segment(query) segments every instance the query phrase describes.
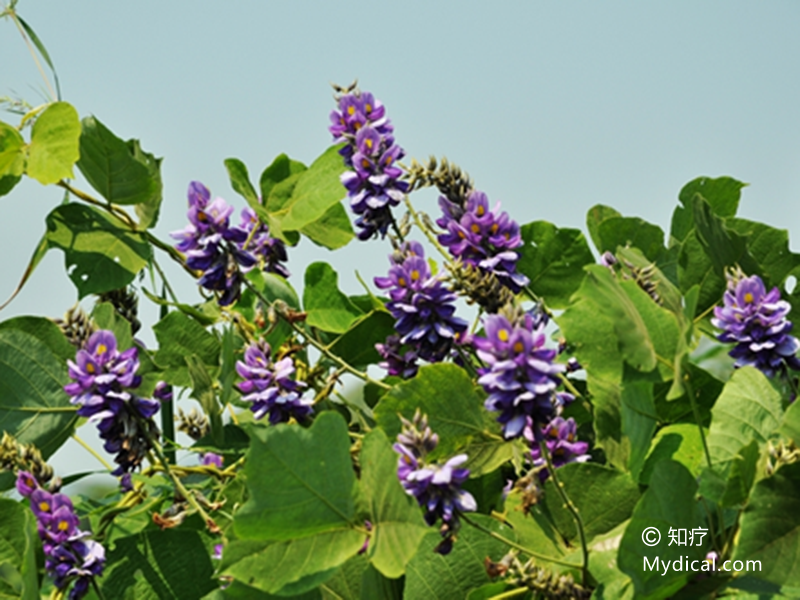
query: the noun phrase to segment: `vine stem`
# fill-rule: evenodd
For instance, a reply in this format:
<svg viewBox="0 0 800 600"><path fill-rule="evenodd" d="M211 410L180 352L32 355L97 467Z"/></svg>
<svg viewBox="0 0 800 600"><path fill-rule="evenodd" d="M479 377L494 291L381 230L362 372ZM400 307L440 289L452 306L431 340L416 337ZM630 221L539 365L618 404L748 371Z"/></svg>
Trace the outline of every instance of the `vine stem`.
<svg viewBox="0 0 800 600"><path fill-rule="evenodd" d="M577 507L572 503L557 476L550 452L544 439L539 441L540 452L545 458L549 474L558 493L567 509L571 514L578 530L582 552L582 585L586 587L588 576L588 549L583 522Z"/></svg>
<svg viewBox="0 0 800 600"><path fill-rule="evenodd" d="M472 520L463 513L460 513L461 519L476 529L502 542L507 545L535 558L552 563L572 567L577 566L573 563L548 556L536 552L509 539L495 532Z"/></svg>
<svg viewBox="0 0 800 600"><path fill-rule="evenodd" d="M9 15L14 22L24 41L51 95L52 100L55 101L59 98L46 75L44 70L32 45L22 26L14 9L8 6L3 13Z"/></svg>
<svg viewBox="0 0 800 600"><path fill-rule="evenodd" d="M311 335L300 327L286 314L273 303L266 299L260 291L256 289L250 281L244 279L245 286L249 289L263 302L268 306L272 306L277 314L289 324L292 329L306 340L311 345L328 358L337 364L344 370L366 382L374 384L384 389L391 389L391 386L383 382L372 379L367 373L359 370L354 367L335 354L331 352L329 348L317 340Z"/></svg>
<svg viewBox="0 0 800 600"><path fill-rule="evenodd" d="M423 223L417 212L414 208L408 196L406 196L404 202L416 225L424 234L427 238L437 249L444 258L447 263L451 262L451 258L445 249Z"/></svg>
<svg viewBox="0 0 800 600"><path fill-rule="evenodd" d="M114 467L110 465L107 461L81 438L76 434L78 433L73 433L72 438L77 442L93 456L109 471L113 471Z"/></svg>
<svg viewBox="0 0 800 600"><path fill-rule="evenodd" d="M684 384L686 392L689 397L690 403L696 423L698 427L699 433L703 447L706 460L709 468L713 469L712 461L705 434L702 425L698 407L697 406L693 389L688 376L684 376Z"/></svg>
<svg viewBox="0 0 800 600"><path fill-rule="evenodd" d="M504 600L510 598L514 598L525 594L531 591L529 587L523 586L497 595L491 596L490 600Z"/></svg>
<svg viewBox="0 0 800 600"><path fill-rule="evenodd" d="M200 505L192 494L188 491L180 480L171 469L160 445L152 436L148 436L151 445L165 472L172 481L176 491L195 509L204 521L209 531L213 534L219 534L220 530L216 523Z"/></svg>

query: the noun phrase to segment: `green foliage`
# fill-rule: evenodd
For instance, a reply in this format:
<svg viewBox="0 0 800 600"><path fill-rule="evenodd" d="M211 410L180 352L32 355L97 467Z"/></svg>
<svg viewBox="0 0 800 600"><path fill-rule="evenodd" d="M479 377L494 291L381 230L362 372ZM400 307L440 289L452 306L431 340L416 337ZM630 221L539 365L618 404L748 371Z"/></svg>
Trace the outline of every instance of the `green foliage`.
<svg viewBox="0 0 800 600"><path fill-rule="evenodd" d="M123 141L115 135L96 117L85 117L82 122L82 128L80 140L80 159L77 164L81 172L94 189L110 202L122 205L136 205L135 209L140 221L140 229L146 229L156 224L162 199L162 183L160 171L161 160L142 150L138 140Z"/></svg>
<svg viewBox="0 0 800 600"><path fill-rule="evenodd" d="M23 138L16 128L4 122L0 122L0 175L6 177L17 178L22 174L24 167L24 153L25 143Z"/></svg>
<svg viewBox="0 0 800 600"><path fill-rule="evenodd" d="M333 333L345 333L351 326L363 313L338 288L338 275L329 264L322 262L315 262L308 266L305 275L305 286L303 296L303 305L308 316L306 320L308 325Z"/></svg>
<svg viewBox="0 0 800 600"><path fill-rule="evenodd" d="M155 363L165 370L165 380L174 385L190 387L192 381L187 366L186 357L196 356L195 365L199 362L208 367L216 367L219 363L219 356L221 348L219 340L193 319L178 310L169 313L154 326L153 330L159 343L159 348L155 355Z"/></svg>
<svg viewBox="0 0 800 600"><path fill-rule="evenodd" d="M546 221L535 221L521 227L521 233L524 244L519 250L520 257L516 269L530 279L529 287L533 292L547 301L548 306L555 308L565 308L568 304L571 296L579 287L584 277L583 266L594 263L594 258L581 230L565 228L561 229Z"/></svg>
<svg viewBox="0 0 800 600"><path fill-rule="evenodd" d="M310 536L333 530L345 530L353 525L355 513L353 490L355 480L350 459L348 437L344 420L334 413L327 412L318 416L309 430L280 424L269 429L251 428L251 444L245 469L251 499L237 512L234 522L237 537L248 540L281 541Z"/></svg>
<svg viewBox="0 0 800 600"><path fill-rule="evenodd" d="M384 310L374 310L363 316L353 323L350 328L331 345L332 352L354 366L361 367L379 362L380 358L374 344L385 342L386 338L394 332L394 318Z"/></svg>
<svg viewBox="0 0 800 600"><path fill-rule="evenodd" d="M470 527L465 526L459 536L450 555L444 556L432 552L441 539L437 531L431 532L423 540L418 552L408 565L406 574L404 598L409 599L424 598L434 600L460 600L466 597L470 591L490 582L483 563L485 556L497 562L510 548L502 542ZM511 528L491 518L476 514L472 519L484 527L510 540L514 540L514 533Z"/></svg>
<svg viewBox="0 0 800 600"><path fill-rule="evenodd" d="M167 530L163 531L148 531L116 540L114 547L108 554L106 570L100 582L103 594L106 598L135 599L173 599L200 598L220 585L213 577L214 570L209 553L201 536L194 530Z"/></svg>
<svg viewBox="0 0 800 600"><path fill-rule="evenodd" d="M745 367L735 371L729 382L725 386L712 411L712 420L708 440L709 452L714 463L731 461L742 447L755 440L761 445L779 428L783 414L779 393L774 390L769 381L761 372L751 367Z"/></svg>
<svg viewBox="0 0 800 600"><path fill-rule="evenodd" d="M32 128L31 139L28 149L26 173L44 185L55 183L62 179L74 177L72 167L78 160L80 155L79 144L81 125L76 110L67 102L55 102L47 107L38 117Z"/></svg>
<svg viewBox="0 0 800 600"><path fill-rule="evenodd" d="M20 443L34 444L41 450L44 457L51 456L72 433L77 417L63 388L69 381L65 362L38 338L22 330L6 326L0 330L0 429L16 436Z"/></svg>
<svg viewBox="0 0 800 600"><path fill-rule="evenodd" d="M25 505L6 498L0 498L0 598L6 599L35 600L39 598L39 587L36 554L38 543L33 515Z"/></svg>
<svg viewBox="0 0 800 600"><path fill-rule="evenodd" d="M736 550L733 558L744 561L761 561L759 578L781 585L800 587L800 559L797 553L798 544L800 544L800 464L795 463L781 467L774 476L761 480L756 484L741 520L741 531Z"/></svg>
<svg viewBox="0 0 800 600"><path fill-rule="evenodd" d="M56 207L47 217L47 232L45 238L49 248L59 248L65 252L65 267L81 298L89 294L99 294L127 286L151 259L151 247L142 235L120 226L120 222L94 207L71 203Z"/></svg>
<svg viewBox="0 0 800 600"><path fill-rule="evenodd" d="M369 547L369 559L376 569L388 578L398 578L404 573L406 564L414 555L422 539L429 530L423 521L421 512L415 501L405 493L396 476L397 466L397 454L392 450L391 443L380 429L375 429L364 439L361 456L361 492L368 509L373 529Z"/></svg>

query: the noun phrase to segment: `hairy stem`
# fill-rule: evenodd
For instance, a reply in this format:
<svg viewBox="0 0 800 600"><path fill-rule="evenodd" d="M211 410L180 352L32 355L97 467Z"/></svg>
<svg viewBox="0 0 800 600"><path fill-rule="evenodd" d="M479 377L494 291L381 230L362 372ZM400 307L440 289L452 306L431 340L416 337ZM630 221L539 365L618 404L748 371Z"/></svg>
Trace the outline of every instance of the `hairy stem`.
<svg viewBox="0 0 800 600"><path fill-rule="evenodd" d="M578 509L569 498L562 484L559 480L555 468L553 464L551 454L544 439L539 442L540 452L545 458L549 474L558 493L567 509L571 514L578 530L582 552L582 585L586 586L588 577L588 547L583 522Z"/></svg>
<svg viewBox="0 0 800 600"><path fill-rule="evenodd" d="M93 456L109 471L113 471L114 467L109 464L105 459L75 433L73 433L72 438L77 442Z"/></svg>

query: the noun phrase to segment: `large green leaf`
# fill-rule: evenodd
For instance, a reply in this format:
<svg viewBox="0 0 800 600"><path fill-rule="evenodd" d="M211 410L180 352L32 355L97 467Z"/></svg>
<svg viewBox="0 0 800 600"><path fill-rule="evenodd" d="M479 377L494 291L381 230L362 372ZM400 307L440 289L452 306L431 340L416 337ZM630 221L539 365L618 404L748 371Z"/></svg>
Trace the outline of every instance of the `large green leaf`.
<svg viewBox="0 0 800 600"><path fill-rule="evenodd" d="M651 443L657 420L653 398L653 384L649 382L625 382L622 389L620 398L621 410L621 433L630 441L630 448L628 462L628 467L634 479L638 478Z"/></svg>
<svg viewBox="0 0 800 600"><path fill-rule="evenodd" d="M334 342L330 348L331 352L338 356L353 366L361 367L379 362L380 358L375 346L376 343L383 343L387 337L393 333L395 320L386 310L374 310L361 318L345 333Z"/></svg>
<svg viewBox="0 0 800 600"><path fill-rule="evenodd" d="M747 508L742 516L737 548L734 553L734 559L745 561L760 561L758 577L777 584L800 587L800 555L797 550L800 545L800 464L783 465L772 477L760 480L751 493Z"/></svg>
<svg viewBox="0 0 800 600"><path fill-rule="evenodd" d="M214 334L208 331L194 319L179 311L172 311L152 327L159 344L159 348L155 355L155 361L157 365L165 369L165 378L174 385L187 386L192 385L185 357L196 355L201 363L208 367L216 367L219 363L221 344Z"/></svg>
<svg viewBox="0 0 800 600"><path fill-rule="evenodd" d="M303 296L303 305L307 315L307 324L325 331L336 333L344 333L363 313L338 288L338 274L329 264L322 262L316 262L309 265L305 274L305 284Z"/></svg>
<svg viewBox="0 0 800 600"><path fill-rule="evenodd" d="M55 356L64 361L75 358L76 349L67 339L58 326L52 320L43 317L29 316L21 316L0 322L0 330L7 329L14 329L22 331L31 335L44 343Z"/></svg>
<svg viewBox="0 0 800 600"><path fill-rule="evenodd" d="M746 184L729 177L712 178L703 176L695 179L686 184L679 193L679 201L687 208L691 210L693 199L697 193L708 202L714 213L720 217L733 217L737 211L742 189Z"/></svg>
<svg viewBox="0 0 800 600"><path fill-rule="evenodd" d="M247 539L282 541L312 535L335 529L348 528L353 522L355 511L353 493L355 479L349 452L349 438L344 420L337 413L325 412L317 417L310 429L303 429L297 426L279 425L267 429L251 428L251 444L245 469L250 495L249 501L237 512L234 522L235 531L240 538Z"/></svg>
<svg viewBox="0 0 800 600"><path fill-rule="evenodd" d="M41 113L33 125L26 169L28 175L45 185L55 183L64 178L73 178L73 167L80 157L79 142L81 127L77 112L71 105L65 102L57 102L52 104Z"/></svg>
<svg viewBox="0 0 800 600"><path fill-rule="evenodd" d="M313 162L309 168L301 173L289 199L274 215L279 220L284 231L297 231L321 218L333 206L339 203L345 197L345 191L338 176L346 169L339 151L341 145L331 147Z"/></svg>
<svg viewBox="0 0 800 600"><path fill-rule="evenodd" d="M637 217L619 217L605 218L598 226L597 231L601 244L597 250L601 252L609 251L615 252L618 247L637 247L650 261L661 261L666 254L666 249L664 245L664 233L661 228Z"/></svg>
<svg viewBox="0 0 800 600"><path fill-rule="evenodd" d="M681 463L695 476L699 474L702 466L705 462L702 440L697 425L692 423L680 423L660 428L652 442L651 447L639 476L639 481L647 486L657 463L662 460L671 460Z"/></svg>
<svg viewBox="0 0 800 600"><path fill-rule="evenodd" d="M591 541L594 537L610 531L629 518L640 496L639 487L630 474L625 473L600 465L588 462L568 464L558 469L557 474L568 496L579 511L582 518L587 541ZM578 532L571 514L565 509L552 480L548 480L545 489L545 507L553 519L560 533L574 544L578 539Z"/></svg>
<svg viewBox="0 0 800 600"><path fill-rule="evenodd" d="M513 491L506 500L504 515L504 519L513 529L516 542L522 546L545 557L560 561L565 561L568 549L563 538L541 506L537 504L530 506L528 511L523 510L521 493ZM554 563L548 563L548 567L560 570L562 567ZM537 558L537 564L548 562L543 558ZM580 564L579 557L575 564ZM491 557L496 561L497 557Z"/></svg>
<svg viewBox="0 0 800 600"><path fill-rule="evenodd" d="M289 308L300 310L300 302L294 289L288 281L280 275L252 270L246 276L254 286L269 303L279 299L286 303ZM245 288L242 293L242 297L236 306L248 319L255 320L256 314L256 307L260 307L260 316L263 320L267 309L249 288ZM278 319L269 334L265 336L266 341L274 348L278 348L293 332L292 327L282 319Z"/></svg>
<svg viewBox="0 0 800 600"><path fill-rule="evenodd" d="M160 161L149 154L142 152L138 140L130 140L126 142L119 138L95 117L85 117L82 122L82 131L80 139L80 158L77 165L90 184L107 200L116 204L129 205L144 203L160 204L162 196L162 184L159 167Z"/></svg>
<svg viewBox="0 0 800 600"><path fill-rule="evenodd" d="M692 572L670 570L664 575L662 561L673 561L686 556L689 561L702 559L710 542L708 531L702 540L703 545L686 545L670 544L670 529L689 531L702 526L695 500L697 485L691 473L682 465L669 459L657 462L650 479L650 485L637 504L619 547L618 560L619 569L631 577L638 597L666 598L682 587L692 575ZM644 543L643 534L649 528L656 528L660 534L660 543L652 547ZM654 559L658 559L659 567L652 570L645 567L645 557L652 567Z"/></svg>
<svg viewBox="0 0 800 600"><path fill-rule="evenodd" d="M783 417L780 428L780 433L787 437L795 443L795 445L800 447L800 402L794 402L787 409Z"/></svg>
<svg viewBox="0 0 800 600"><path fill-rule="evenodd" d="M247 200L249 205L260 204L258 196L249 179L247 168L241 160L234 158L229 158L223 161L228 172L231 184L234 190Z"/></svg>
<svg viewBox="0 0 800 600"><path fill-rule="evenodd" d="M375 429L364 439L360 460L362 469L361 482L361 492L370 514L373 531L369 546L369 556L373 565L388 578L397 578L403 574L407 563L415 554L422 539L430 530L425 524L422 518L422 512L415 500L405 493L397 478L397 455L383 431Z"/></svg>
<svg viewBox="0 0 800 600"><path fill-rule="evenodd" d="M316 244L334 250L343 247L353 239L354 235L348 214L342 204L334 204L320 218L299 230Z"/></svg>
<svg viewBox="0 0 800 600"><path fill-rule="evenodd" d="M723 219L715 215L709 203L699 195L696 195L692 202L694 219L697 236L707 255L711 260L717 274L724 273L725 268L740 265L749 273L753 273L757 266L747 252L747 244L745 238L725 226Z"/></svg>
<svg viewBox="0 0 800 600"><path fill-rule="evenodd" d="M518 271L530 278L529 286L532 291L545 299L548 305L554 308L564 308L568 305L570 297L579 287L584 277L583 266L594 263L594 258L582 232L578 229L560 228L546 221L537 221L521 226L521 233L524 244L518 251L520 256L517 266Z"/></svg>
<svg viewBox="0 0 800 600"><path fill-rule="evenodd" d="M732 461L742 447L755 440L762 446L779 427L783 414L780 395L761 372L752 367L744 367L735 371L724 388L712 410L711 426L707 442L713 463Z"/></svg>
<svg viewBox="0 0 800 600"><path fill-rule="evenodd" d="M103 594L106 598L158 600L169 599L181 600L201 597L220 585L213 577L214 568L208 551L198 531L182 530L148 531L128 537L117 539L107 558L105 573L99 581Z"/></svg>
<svg viewBox="0 0 800 600"><path fill-rule="evenodd" d="M695 314L701 314L720 301L726 286L726 281L724 275L716 270L711 259L707 254L696 232L692 229L685 241L681 246L678 261L678 278L681 290L685 293L695 286L699 286L699 295Z"/></svg>
<svg viewBox="0 0 800 600"><path fill-rule="evenodd" d="M25 143L19 132L12 126L4 122L0 121L0 176L18 177L22 174L24 162L24 151Z"/></svg>
<svg viewBox="0 0 800 600"><path fill-rule="evenodd" d="M29 333L17 329L3 328L0 332L0 429L16 436L19 442L35 444L46 458L53 454L72 433L77 419L75 411L62 387L68 383L66 363L40 340Z"/></svg>
<svg viewBox="0 0 800 600"><path fill-rule="evenodd" d="M483 408L483 394L474 385L468 374L456 365L441 363L422 367L416 377L398 384L382 397L374 411L377 422L391 440L400 433L401 425L398 414L410 420L417 409L428 416L429 427L440 436L440 444L432 454L430 458L447 457L464 450L473 442L492 441L499 445L507 444L496 434L492 416Z"/></svg>
<svg viewBox="0 0 800 600"><path fill-rule="evenodd" d="M350 528L337 528L298 539L276 542L252 541L235 541L225 547L220 571L248 585L265 592L274 593L283 591L281 595L299 594L311 589L331 578L337 568L358 552L365 539L364 534Z"/></svg>
<svg viewBox="0 0 800 600"><path fill-rule="evenodd" d="M36 561L36 553L39 543L36 535L33 515L27 507L27 502L21 504L10 499L0 498L0 599L39 600L38 575Z"/></svg>
<svg viewBox="0 0 800 600"><path fill-rule="evenodd" d="M93 207L70 203L55 208L46 218L48 231L45 236L49 247L62 249L65 254L65 265L70 278L77 288L81 298L91 293L99 294L127 286L151 259L151 246L142 235L122 227L116 220Z"/></svg>
<svg viewBox="0 0 800 600"><path fill-rule="evenodd" d="M274 187L279 183L289 178L294 175L298 175L308 168L302 163L289 158L286 154L281 154L275 158L271 164L262 172L259 183L262 197L265 203L270 196ZM278 209L277 205L267 203L267 208Z"/></svg>
<svg viewBox="0 0 800 600"><path fill-rule="evenodd" d="M464 524L450 554L443 556L433 551L442 539L437 531L432 532L424 538L419 550L407 567L405 583L404 598L410 600L421 598L428 600L464 600L470 591L492 581L486 573L484 562L486 556L497 562L510 549L507 545L483 532ZM510 527L484 515L474 515L470 518L489 530L513 541L514 533Z"/></svg>

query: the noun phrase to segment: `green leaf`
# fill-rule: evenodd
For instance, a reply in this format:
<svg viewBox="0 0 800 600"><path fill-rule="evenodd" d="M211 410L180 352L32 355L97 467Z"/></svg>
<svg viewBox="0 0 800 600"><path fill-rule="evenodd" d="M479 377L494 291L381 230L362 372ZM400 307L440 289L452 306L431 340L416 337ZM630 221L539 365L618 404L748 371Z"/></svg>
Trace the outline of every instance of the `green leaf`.
<svg viewBox="0 0 800 600"><path fill-rule="evenodd" d="M321 218L333 206L341 202L345 195L345 191L338 176L346 169L339 151L341 145L331 147L315 160L307 170L301 173L289 199L274 216L280 221L281 229L285 231L297 231Z"/></svg>
<svg viewBox="0 0 800 600"><path fill-rule="evenodd" d="M390 314L382 310L376 310L365 315L353 324L351 328L334 342L330 348L331 352L357 368L377 363L381 359L375 347L375 343L383 343L387 337L393 333L395 320Z"/></svg>
<svg viewBox="0 0 800 600"><path fill-rule="evenodd" d="M638 597L651 596L661 598L669 597L682 587L693 574L670 569L665 575L662 567L653 570L645 569L644 564L645 556L651 563L657 556L660 561L672 561L688 556L689 561L702 559L710 542L708 532L703 539L704 546L670 545L669 528L691 530L702 525L696 505L695 496L697 485L691 473L683 466L671 460L662 460L657 463L650 479L650 485L637 504L619 547L618 558L619 569L631 577ZM643 532L649 528L656 528L661 534L661 542L652 548L643 542Z"/></svg>
<svg viewBox="0 0 800 600"><path fill-rule="evenodd" d="M351 326L363 313L338 288L338 274L329 264L322 262L316 262L309 265L305 274L305 285L303 295L303 303L307 316L306 323L311 326L334 333L345 333Z"/></svg>
<svg viewBox="0 0 800 600"><path fill-rule="evenodd" d="M721 506L730 507L740 506L745 503L755 480L757 464L760 457L759 445L754 439L750 444L742 448L732 462L725 493L720 502Z"/></svg>
<svg viewBox="0 0 800 600"><path fill-rule="evenodd" d="M648 382L626 382L623 386L621 396L621 432L630 442L628 465L632 478L637 479L642 468L657 424L657 417L653 397L653 384Z"/></svg>
<svg viewBox="0 0 800 600"><path fill-rule="evenodd" d="M710 204L697 194L693 200L693 212L697 237L711 261L717 274L723 274L726 267L732 267L739 264L749 273L753 273L756 266L752 259L747 253L745 238L730 230L726 227L722 219L715 215Z"/></svg>
<svg viewBox="0 0 800 600"><path fill-rule="evenodd" d="M0 322L0 330L13 329L21 331L31 335L43 343L56 357L65 362L75 358L76 348L71 345L58 326L54 322L47 318L31 316L21 316Z"/></svg>
<svg viewBox="0 0 800 600"><path fill-rule="evenodd" d="M579 510L583 521L587 541L591 541L594 537L610 531L629 518L640 496L639 487L631 475L600 465L588 462L567 464L557 470L558 477L570 499ZM559 532L574 544L578 539L578 532L571 514L563 507L563 503L550 478L545 485L545 508L552 517Z"/></svg>
<svg viewBox="0 0 800 600"><path fill-rule="evenodd" d="M159 167L160 162L151 155L142 152L137 140L124 141L112 133L104 124L94 117L88 117L82 120L82 131L80 139L80 160L76 164L92 187L107 200L116 204L127 205L149 203L160 204L162 196L162 185Z"/></svg>
<svg viewBox="0 0 800 600"><path fill-rule="evenodd" d="M220 585L213 577L214 568L208 551L199 533L189 529L158 531L151 530L127 537L117 539L107 558L105 573L99 581L103 594L107 598L131 598L150 600L200 598Z"/></svg>
<svg viewBox="0 0 800 600"><path fill-rule="evenodd" d="M467 597L470 591L491 582L485 570L484 559L488 557L497 562L510 548L502 542L464 523L450 554L443 556L434 552L434 548L441 542L441 536L435 531L428 534L423 540L418 552L408 564L405 583L404 598L409 599L425 598L427 600L461 600ZM510 527L484 515L472 515L470 519L498 534L513 541L514 533Z"/></svg>
<svg viewBox="0 0 800 600"><path fill-rule="evenodd" d="M358 554L350 559L339 568L334 575L323 584L320 588L323 600L360 600L362 597L362 584L365 572L369 567L369 563L367 557L363 554Z"/></svg>
<svg viewBox="0 0 800 600"><path fill-rule="evenodd" d="M561 229L546 221L537 221L521 226L523 245L518 251L520 256L517 266L518 271L530 278L529 286L533 292L545 299L548 305L554 308L564 308L568 305L570 297L579 287L584 277L583 266L594 263L594 258L581 230L565 228Z"/></svg>
<svg viewBox="0 0 800 600"><path fill-rule="evenodd" d="M300 303L297 294L289 282L281 276L252 269L246 276L248 279L267 301L272 302L276 300L283 300L291 309L300 310ZM245 317L252 321L257 316L255 307L259 307L263 319L266 308L250 289L245 288L242 293L242 298L237 304L237 309L241 310ZM273 348L278 348L293 332L291 326L282 319L279 319L268 335L264 336L266 340Z"/></svg>
<svg viewBox="0 0 800 600"><path fill-rule="evenodd" d="M270 196L275 185L287 179L293 175L297 175L308 169L303 163L291 159L285 154L281 154L275 158L273 162L261 173L260 182L261 195L265 202Z"/></svg>
<svg viewBox="0 0 800 600"><path fill-rule="evenodd" d="M773 433L777 430L783 416L780 394L772 387L768 379L759 371L752 367L744 367L735 371L724 388L712 410L712 423L707 441L713 463L732 461L742 447L756 440L761 447Z"/></svg>
<svg viewBox="0 0 800 600"><path fill-rule="evenodd" d="M172 311L154 326L153 330L159 343L159 348L154 357L155 363L162 368L167 369L165 376L170 379L169 383L186 387L192 384L187 368L186 357L196 355L205 367L218 367L221 347L219 340L196 321L183 313L178 311Z"/></svg>
<svg viewBox="0 0 800 600"><path fill-rule="evenodd" d="M45 459L53 454L72 433L77 419L76 412L63 388L69 381L65 362L45 345L41 340L28 333L17 329L3 328L0 332L0 429L16 436L19 442L37 445Z"/></svg>
<svg viewBox="0 0 800 600"><path fill-rule="evenodd" d="M280 541L307 536L351 526L355 513L353 490L355 479L349 452L349 437L344 419L336 413L324 412L317 417L309 430L297 426L279 425L267 429L251 428L251 445L245 469L251 499L236 513L234 524L237 535L243 539L252 539Z"/></svg>
<svg viewBox="0 0 800 600"><path fill-rule="evenodd" d="M116 310L112 303L108 302L101 302L95 305L92 311L91 316L98 328L112 331L115 335L117 341L118 349L121 351L127 350L133 346L133 339L130 322L116 312Z"/></svg>
<svg viewBox="0 0 800 600"><path fill-rule="evenodd" d="M249 179L247 168L241 160L234 158L229 158L224 161L230 180L232 186L235 191L247 200L249 205L260 204L258 196Z"/></svg>
<svg viewBox="0 0 800 600"><path fill-rule="evenodd" d="M397 478L397 455L385 434L379 429L374 429L363 441L360 463L362 468L361 482L361 492L370 514L373 530L369 546L369 557L372 564L386 577L397 578L403 574L407 563L415 554L422 539L430 530L423 521L421 507L404 491Z"/></svg>
<svg viewBox="0 0 800 600"><path fill-rule="evenodd" d="M64 251L66 268L70 278L77 288L81 298L89 294L99 294L127 286L151 259L151 247L142 235L118 226L117 221L92 207L71 203L56 207L46 218L48 230L45 237L50 248L58 248Z"/></svg>
<svg viewBox="0 0 800 600"><path fill-rule="evenodd" d="M64 178L73 178L73 167L80 157L79 142L81 127L77 112L71 105L65 102L55 102L42 112L33 125L26 169L28 175L45 185L55 183Z"/></svg>
<svg viewBox="0 0 800 600"><path fill-rule="evenodd" d="M787 409L783 417L780 428L780 434L787 437L795 443L795 445L800 446L800 402L794 402Z"/></svg>
<svg viewBox="0 0 800 600"><path fill-rule="evenodd" d="M4 599L38 600L39 596L38 573L35 554L39 544L36 534L35 519L26 505L6 498L0 498L0 597Z"/></svg>
<svg viewBox="0 0 800 600"><path fill-rule="evenodd" d="M800 463L783 465L774 475L758 482L752 492L746 509L742 516L737 548L734 553L734 559L744 561L760 561L760 569L759 578L781 585L800 586L800 556L797 551L800 541Z"/></svg>
<svg viewBox="0 0 800 600"><path fill-rule="evenodd" d="M587 212L586 221L587 229L594 244L598 250L603 246L603 242L599 232L599 225L605 220L616 217L621 217L621 215L617 210L607 206L598 204L594 206Z"/></svg>
<svg viewBox="0 0 800 600"><path fill-rule="evenodd" d="M15 127L0 121L0 175L18 178L23 173L25 141Z"/></svg>
<svg viewBox="0 0 800 600"><path fill-rule="evenodd" d="M708 202L714 213L720 217L733 217L736 213L741 195L741 189L748 185L729 177L712 178L704 176L695 179L686 184L679 193L679 201L687 208L691 210L693 199L697 193Z"/></svg>
<svg viewBox="0 0 800 600"><path fill-rule="evenodd" d="M597 250L601 252L609 251L615 252L618 247L634 247L639 249L648 260L659 263L666 254L666 249L664 245L664 233L661 228L637 217L624 217L620 216L605 219L599 225L597 231L601 244Z"/></svg>
<svg viewBox="0 0 800 600"><path fill-rule="evenodd" d="M679 423L661 428L654 438L639 477L639 482L645 485L649 484L651 476L658 462L664 460L673 460L685 466L693 475L698 476L705 462L702 440L697 425L693 423Z"/></svg>
<svg viewBox="0 0 800 600"><path fill-rule="evenodd" d="M364 542L364 534L349 528L336 528L297 539L275 542L253 541L235 541L225 547L220 571L224 574L231 576L245 584L269 593L281 592L281 595L301 594L323 583L333 576L336 569L357 553Z"/></svg>
<svg viewBox="0 0 800 600"><path fill-rule="evenodd" d="M6 195L12 191L14 187L18 184L22 177L20 176L8 174L6 175L0 176L0 197Z"/></svg>
<svg viewBox="0 0 800 600"><path fill-rule="evenodd" d="M394 386L380 401L374 409L376 421L390 439L394 439L402 430L398 414L410 420L417 409L428 416L429 427L439 435L440 443L431 455L432 460L442 457L449 457L465 449L471 442L492 439L499 444L505 444L501 437L492 433L493 418L483 407L483 394L473 384L472 380L464 370L453 364L440 363L421 367L417 376Z"/></svg>
<svg viewBox="0 0 800 600"><path fill-rule="evenodd" d="M697 314L701 314L719 301L726 288L726 281L722 272L717 272L711 259L707 254L696 232L693 229L681 246L678 261L678 278L681 290L685 293L695 286L699 286L699 294L694 317Z"/></svg>
<svg viewBox="0 0 800 600"><path fill-rule="evenodd" d="M566 560L567 548L563 538L555 528L552 522L539 503L531 505L528 511L524 511L522 494L514 490L505 501L504 519L513 529L517 543L543 556L562 561ZM537 564L541 562L547 563L548 567L558 570L564 568L556 563L550 563L543 558L537 558Z"/></svg>
<svg viewBox="0 0 800 600"><path fill-rule="evenodd" d="M343 247L354 237L353 229L346 211L342 204L334 204L319 219L303 227L300 232L310 239L316 244L334 250Z"/></svg>

